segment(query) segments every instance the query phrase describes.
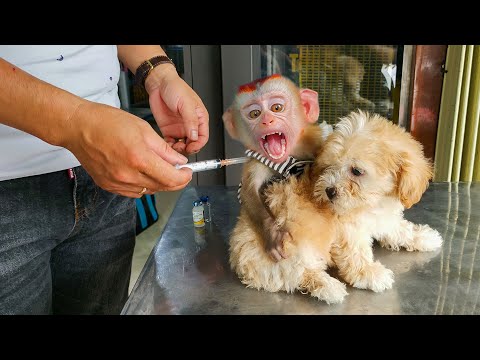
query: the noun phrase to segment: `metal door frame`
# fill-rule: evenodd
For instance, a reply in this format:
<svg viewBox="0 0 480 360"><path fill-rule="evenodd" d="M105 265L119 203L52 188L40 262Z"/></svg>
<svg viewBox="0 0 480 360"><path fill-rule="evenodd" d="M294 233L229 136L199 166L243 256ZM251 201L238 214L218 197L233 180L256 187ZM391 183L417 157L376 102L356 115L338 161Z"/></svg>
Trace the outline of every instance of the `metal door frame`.
<svg viewBox="0 0 480 360"><path fill-rule="evenodd" d="M250 82L260 77L261 71L261 60L260 45L221 45L221 52L222 77L223 99L223 113L231 104L237 91L238 85ZM225 158L239 157L244 155L244 147L239 142L234 140L224 131L223 137L225 146ZM226 168L226 172L225 185L232 186L238 185L241 174L242 166L231 166Z"/></svg>

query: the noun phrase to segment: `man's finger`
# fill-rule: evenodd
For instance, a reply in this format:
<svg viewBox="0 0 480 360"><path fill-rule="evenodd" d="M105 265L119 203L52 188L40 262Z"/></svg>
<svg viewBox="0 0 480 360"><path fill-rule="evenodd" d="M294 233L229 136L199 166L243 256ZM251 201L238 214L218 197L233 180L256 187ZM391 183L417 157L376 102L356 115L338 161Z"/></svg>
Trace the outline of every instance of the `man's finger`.
<svg viewBox="0 0 480 360"><path fill-rule="evenodd" d="M201 149L207 142L209 138L209 117L208 113L206 109L198 112L200 114L199 118L198 127L198 140L191 142L187 142L186 152L189 154L199 152Z"/></svg>
<svg viewBox="0 0 480 360"><path fill-rule="evenodd" d="M192 141L197 141L199 134L199 116L197 115L198 111L196 104L192 100L188 99L180 106L178 110L183 120L185 133L186 133L188 138Z"/></svg>
<svg viewBox="0 0 480 360"><path fill-rule="evenodd" d="M198 140L193 142L188 143L186 148L186 152L190 154L191 153L196 153L200 151L207 142L209 138L209 130L208 123L201 123L199 126L199 133Z"/></svg>
<svg viewBox="0 0 480 360"><path fill-rule="evenodd" d="M192 180L192 171L189 169L183 169L179 170L153 152L149 154L148 153L144 168L140 169L140 172L156 182L159 190L163 190L180 189L187 185ZM166 148L170 149L171 152L179 154L165 143Z"/></svg>
<svg viewBox="0 0 480 360"><path fill-rule="evenodd" d="M188 161L188 159L174 149L166 142L159 136L156 133L155 141L151 141L147 144L154 152L157 155L172 165L181 164L186 164Z"/></svg>
<svg viewBox="0 0 480 360"><path fill-rule="evenodd" d="M186 148L186 144L182 142L177 142L172 145L172 147L173 149L178 152L183 154L184 153Z"/></svg>

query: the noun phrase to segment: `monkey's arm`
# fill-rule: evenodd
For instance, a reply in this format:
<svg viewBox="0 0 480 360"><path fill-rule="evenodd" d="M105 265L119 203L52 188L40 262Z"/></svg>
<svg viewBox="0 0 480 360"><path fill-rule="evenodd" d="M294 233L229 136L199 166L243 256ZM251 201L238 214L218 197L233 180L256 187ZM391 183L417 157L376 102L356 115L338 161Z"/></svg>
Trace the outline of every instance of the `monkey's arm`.
<svg viewBox="0 0 480 360"><path fill-rule="evenodd" d="M288 201L286 196L285 187L280 183L283 179L275 177L263 183L258 192L260 200L263 206L272 219L273 219L279 228L284 228L286 225L287 215L288 209L286 205Z"/></svg>
<svg viewBox="0 0 480 360"><path fill-rule="evenodd" d="M263 192L264 187L262 182L257 187L254 181L249 180L253 178L246 176L242 182L242 205L264 240L264 246L266 251L273 260L277 261L287 257L283 249L284 241L288 240L290 235L285 226L285 222L275 216L277 212L272 212Z"/></svg>

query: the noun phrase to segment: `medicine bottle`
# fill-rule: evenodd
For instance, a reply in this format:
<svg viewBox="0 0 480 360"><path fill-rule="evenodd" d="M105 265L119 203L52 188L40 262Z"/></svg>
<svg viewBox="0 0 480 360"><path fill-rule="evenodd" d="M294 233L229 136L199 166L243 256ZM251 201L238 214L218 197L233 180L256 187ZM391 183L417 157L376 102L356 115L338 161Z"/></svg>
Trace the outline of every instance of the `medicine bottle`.
<svg viewBox="0 0 480 360"><path fill-rule="evenodd" d="M202 196L200 199L202 202L204 206L204 218L206 223L212 222L211 221L211 205L209 201L209 196Z"/></svg>
<svg viewBox="0 0 480 360"><path fill-rule="evenodd" d="M193 201L193 207L192 211L193 221L194 227L203 227L205 226L204 213L204 207L201 201L197 200Z"/></svg>

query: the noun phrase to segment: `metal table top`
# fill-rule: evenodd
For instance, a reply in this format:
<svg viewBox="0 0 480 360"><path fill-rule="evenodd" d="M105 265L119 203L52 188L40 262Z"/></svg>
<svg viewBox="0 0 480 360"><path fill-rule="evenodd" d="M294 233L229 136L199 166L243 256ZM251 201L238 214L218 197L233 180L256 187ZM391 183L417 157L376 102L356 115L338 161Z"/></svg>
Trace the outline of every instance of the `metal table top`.
<svg viewBox="0 0 480 360"><path fill-rule="evenodd" d="M348 295L342 304L330 305L304 294L271 293L246 288L231 271L228 264L228 239L239 212L236 187L188 187L183 191L170 218L147 261L121 314L480 314L479 296L480 292L480 183L432 183L420 202L405 212L405 218L416 223L425 223L438 230L444 238L443 247L435 252L427 253L400 251L395 253L376 246L373 255L395 273L395 281L392 289L379 293L347 287ZM194 229L192 219L192 201L205 194L210 196L212 207L212 223L206 227L203 234Z"/></svg>

